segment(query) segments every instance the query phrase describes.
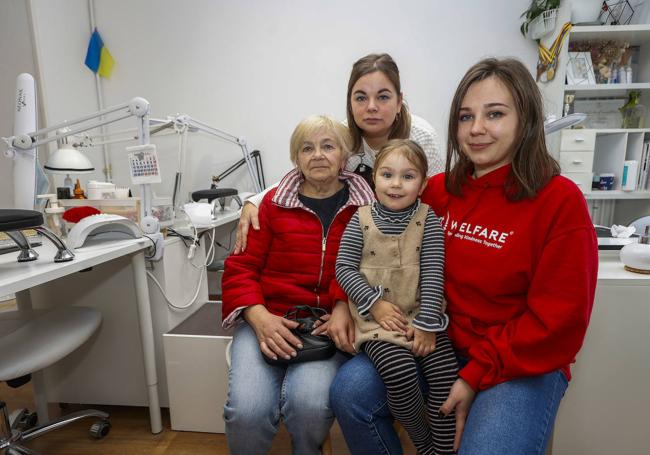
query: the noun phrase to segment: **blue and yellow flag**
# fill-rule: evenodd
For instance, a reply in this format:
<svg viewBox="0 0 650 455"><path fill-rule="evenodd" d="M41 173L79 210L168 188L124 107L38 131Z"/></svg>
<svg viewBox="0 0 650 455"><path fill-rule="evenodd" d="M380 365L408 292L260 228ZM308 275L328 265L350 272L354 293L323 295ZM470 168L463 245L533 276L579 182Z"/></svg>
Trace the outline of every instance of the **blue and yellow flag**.
<svg viewBox="0 0 650 455"><path fill-rule="evenodd" d="M111 74L115 62L112 56L104 44L100 35L96 28L92 34L89 43L85 60L86 66L94 72L105 78L109 78Z"/></svg>

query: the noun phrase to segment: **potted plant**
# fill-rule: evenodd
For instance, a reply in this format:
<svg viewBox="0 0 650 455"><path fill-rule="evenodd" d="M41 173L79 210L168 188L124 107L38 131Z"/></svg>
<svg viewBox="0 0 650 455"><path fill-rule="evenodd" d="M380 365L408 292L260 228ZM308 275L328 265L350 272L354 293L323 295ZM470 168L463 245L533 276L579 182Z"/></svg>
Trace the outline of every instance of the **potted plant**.
<svg viewBox="0 0 650 455"><path fill-rule="evenodd" d="M532 39L538 39L545 34L553 30L555 23L555 14L560 4L560 0L532 0L529 7L521 16L524 20L520 29L523 36L525 37L529 35L530 30ZM553 12L551 21L551 16L550 12Z"/></svg>

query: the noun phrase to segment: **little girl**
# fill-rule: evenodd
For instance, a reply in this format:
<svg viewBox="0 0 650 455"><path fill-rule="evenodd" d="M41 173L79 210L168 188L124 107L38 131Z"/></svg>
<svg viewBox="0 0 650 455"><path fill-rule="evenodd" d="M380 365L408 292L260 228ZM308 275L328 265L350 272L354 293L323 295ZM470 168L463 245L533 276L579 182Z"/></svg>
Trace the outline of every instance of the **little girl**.
<svg viewBox="0 0 650 455"><path fill-rule="evenodd" d="M444 234L437 216L427 205L420 202L419 197L426 186L427 158L421 147L411 140L397 139L388 142L377 154L373 173L377 202L360 208L352 217L341 239L336 265L336 278L350 300L350 310L355 321L355 349L364 351L369 356L386 385L389 406L392 414L405 428L420 454L452 454L456 421L453 415L444 417L438 412L457 376L458 367L453 349L445 331L449 320L443 311ZM426 406L419 386L416 362L420 365L428 384L428 397Z"/></svg>

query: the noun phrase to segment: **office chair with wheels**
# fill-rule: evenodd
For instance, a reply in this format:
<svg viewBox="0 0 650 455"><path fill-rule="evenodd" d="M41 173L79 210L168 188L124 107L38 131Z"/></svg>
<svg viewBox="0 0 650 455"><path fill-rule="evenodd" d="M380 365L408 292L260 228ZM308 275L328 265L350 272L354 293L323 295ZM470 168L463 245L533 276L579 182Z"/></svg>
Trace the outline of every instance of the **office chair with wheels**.
<svg viewBox="0 0 650 455"><path fill-rule="evenodd" d="M0 381L28 382L23 378L33 374L38 409L40 414L47 414L45 397L39 389L42 381L42 370L63 358L85 343L97 329L101 322L101 314L96 310L84 307L68 306L50 310L22 310L0 313ZM90 432L93 437L100 439L107 435L110 429L109 414L95 410L86 410L75 412L27 430L22 430L25 419L30 420L31 414L23 411L11 422L4 402L0 401L0 452L9 455L25 454L31 455L36 453L21 444L63 426L86 417L96 417L100 419L92 425Z"/></svg>

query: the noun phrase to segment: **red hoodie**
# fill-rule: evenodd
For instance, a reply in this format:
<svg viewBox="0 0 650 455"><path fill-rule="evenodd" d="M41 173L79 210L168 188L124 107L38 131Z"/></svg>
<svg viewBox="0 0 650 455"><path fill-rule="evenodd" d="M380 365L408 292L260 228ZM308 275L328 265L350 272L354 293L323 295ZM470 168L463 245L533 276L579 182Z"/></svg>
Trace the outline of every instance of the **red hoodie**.
<svg viewBox="0 0 650 455"><path fill-rule="evenodd" d="M503 185L512 166L506 165L478 179L469 181L463 186L461 198L448 194L444 186L444 173L431 177L422 198L440 217L446 236L445 292L448 304L447 311L450 317L449 334L455 348L470 359L459 375L477 392L514 378L543 374L560 368L570 380L570 366L582 345L592 309L597 278L598 255L596 235L582 193L572 182L561 176L554 177L534 198L514 202L506 199Z"/></svg>

